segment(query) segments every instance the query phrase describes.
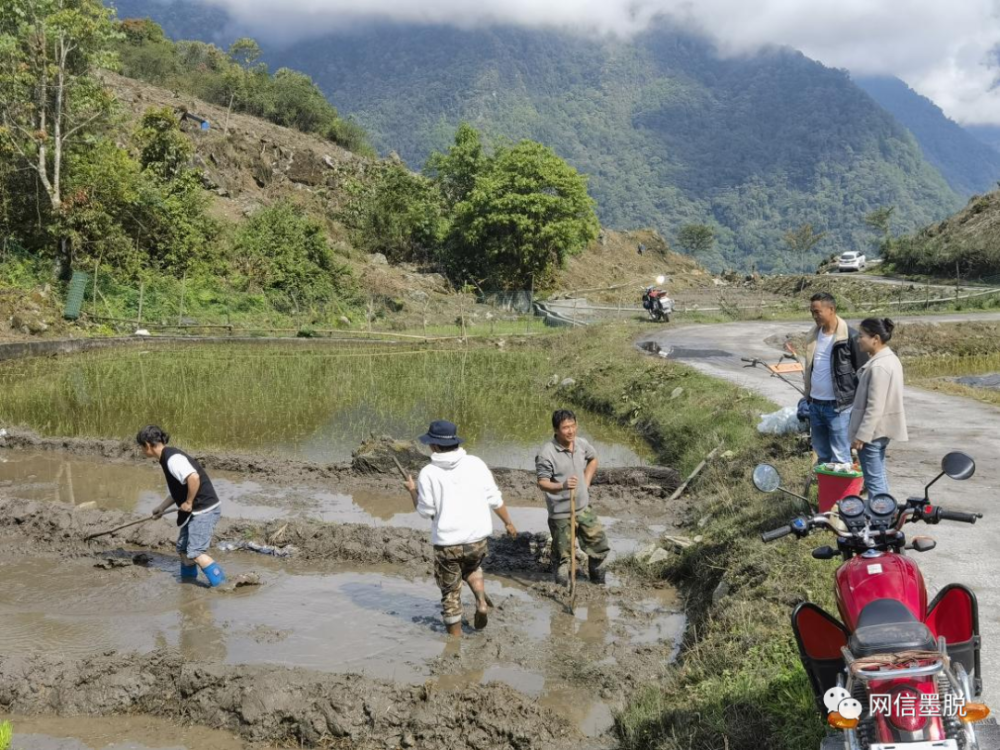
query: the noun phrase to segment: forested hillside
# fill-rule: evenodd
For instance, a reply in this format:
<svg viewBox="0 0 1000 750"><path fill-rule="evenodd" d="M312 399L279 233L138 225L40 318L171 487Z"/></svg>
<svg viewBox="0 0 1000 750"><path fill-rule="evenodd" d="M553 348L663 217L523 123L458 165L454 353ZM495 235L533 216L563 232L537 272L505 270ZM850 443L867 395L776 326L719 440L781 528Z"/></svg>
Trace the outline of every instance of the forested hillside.
<svg viewBox="0 0 1000 750"><path fill-rule="evenodd" d="M856 82L914 135L926 159L941 172L953 190L964 196L985 192L995 188L1000 176L1000 152L982 142L955 122L948 118L935 103L912 90L905 82L893 77L856 78Z"/></svg>

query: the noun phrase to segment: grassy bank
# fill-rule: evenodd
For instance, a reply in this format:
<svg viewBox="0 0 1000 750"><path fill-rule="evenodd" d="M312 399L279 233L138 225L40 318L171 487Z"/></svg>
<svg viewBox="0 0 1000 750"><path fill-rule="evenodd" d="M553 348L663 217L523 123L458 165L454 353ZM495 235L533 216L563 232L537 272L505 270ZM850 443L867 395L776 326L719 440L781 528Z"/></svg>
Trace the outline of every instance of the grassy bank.
<svg viewBox="0 0 1000 750"><path fill-rule="evenodd" d="M704 539L654 574L671 578L687 595L690 622L685 649L675 670L661 683L632 696L615 721L622 748L697 748L701 750L758 750L764 741L770 750L795 750L816 745L823 732L806 676L800 665L788 621L793 605L806 598L832 610L831 564L813 561L809 544L785 540L765 547L758 532L779 525L798 512L795 501L758 493L749 481L753 465L764 460L776 465L792 486L805 476L809 463L796 439L761 436L755 429L760 414L774 409L768 401L679 364L642 355L631 346L639 327L609 327L569 333L553 344L554 362L577 383L565 392L573 402L608 415L639 430L653 446L661 462L688 472L720 441L726 453L702 474L688 496L691 533Z"/></svg>

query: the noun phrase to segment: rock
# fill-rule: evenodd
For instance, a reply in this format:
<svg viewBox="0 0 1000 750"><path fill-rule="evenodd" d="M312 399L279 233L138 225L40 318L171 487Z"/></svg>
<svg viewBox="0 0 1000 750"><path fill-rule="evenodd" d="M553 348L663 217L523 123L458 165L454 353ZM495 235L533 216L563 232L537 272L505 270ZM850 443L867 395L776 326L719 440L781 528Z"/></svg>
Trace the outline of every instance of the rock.
<svg viewBox="0 0 1000 750"><path fill-rule="evenodd" d="M671 401L679 397L684 393L684 389L682 387L678 387L672 390L671 397Z"/></svg>
<svg viewBox="0 0 1000 750"><path fill-rule="evenodd" d="M350 320L345 316L341 316L338 318L338 322L345 326L350 326Z"/></svg>
<svg viewBox="0 0 1000 750"><path fill-rule="evenodd" d="M373 265L388 265L388 261L385 255L381 253L373 253L370 258L370 263Z"/></svg>
<svg viewBox="0 0 1000 750"><path fill-rule="evenodd" d="M703 542L704 538L704 537L700 535L696 535L692 540L694 544L699 544Z"/></svg>
<svg viewBox="0 0 1000 750"><path fill-rule="evenodd" d="M698 520L697 525L699 528L703 528L710 520L712 516L708 515L703 517Z"/></svg>
<svg viewBox="0 0 1000 750"><path fill-rule="evenodd" d="M150 332L146 329L137 329L134 334L134 335L139 336L151 336Z"/></svg>
<svg viewBox="0 0 1000 750"><path fill-rule="evenodd" d="M736 455L734 451L728 450L720 454L720 459L725 460L732 460Z"/></svg>
<svg viewBox="0 0 1000 750"><path fill-rule="evenodd" d="M658 548L650 557L648 561L649 566L659 564L669 559L670 555L664 548Z"/></svg>
<svg viewBox="0 0 1000 750"><path fill-rule="evenodd" d="M729 594L730 590L729 584L724 580L722 580L713 592L712 597L712 601L713 605L717 605L723 598Z"/></svg>
<svg viewBox="0 0 1000 750"><path fill-rule="evenodd" d="M559 384L560 380L558 375L554 374L549 380L547 384L548 387L553 387Z"/></svg>
<svg viewBox="0 0 1000 750"><path fill-rule="evenodd" d="M416 740L413 734L407 733L403 735L400 743L403 748L411 748L416 746Z"/></svg>
<svg viewBox="0 0 1000 750"><path fill-rule="evenodd" d="M682 551L694 545L694 542L690 538L679 536L664 536L662 539L664 545L668 546L678 551Z"/></svg>
<svg viewBox="0 0 1000 750"><path fill-rule="evenodd" d="M307 150L295 154L286 170L286 174L289 180L295 183L316 187L323 184L326 176L323 163L314 152Z"/></svg>
<svg viewBox="0 0 1000 750"><path fill-rule="evenodd" d="M645 546L635 553L636 560L643 563L648 563L653 554L659 549L658 545L652 543Z"/></svg>
<svg viewBox="0 0 1000 750"><path fill-rule="evenodd" d="M564 388L573 386L577 383L574 378L567 377L561 381L559 385Z"/></svg>
<svg viewBox="0 0 1000 750"><path fill-rule="evenodd" d="M429 299L429 295L421 290L412 290L407 293L408 297L413 300L419 302L425 302Z"/></svg>

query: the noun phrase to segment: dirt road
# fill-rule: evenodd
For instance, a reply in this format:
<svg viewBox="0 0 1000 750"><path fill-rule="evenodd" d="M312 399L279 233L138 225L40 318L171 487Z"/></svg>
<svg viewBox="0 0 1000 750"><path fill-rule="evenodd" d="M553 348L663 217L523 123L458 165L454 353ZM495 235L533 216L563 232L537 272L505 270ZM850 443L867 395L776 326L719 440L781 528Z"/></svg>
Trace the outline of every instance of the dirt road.
<svg viewBox="0 0 1000 750"><path fill-rule="evenodd" d="M963 450L978 460L976 475L962 484L945 478L932 488L932 500L948 508L985 514L975 526L945 522L929 530L939 546L919 559L931 596L947 583L962 582L973 588L979 599L984 691L987 704L997 705L1000 698L1000 541L996 534L1000 521L1000 410L980 402L909 387L905 396L910 442L890 444L887 461L891 491L900 498L917 493L939 470L941 457L950 450ZM671 328L646 336L639 343L654 342L671 357L708 374L740 384L763 394L781 406L795 406L800 396L791 387L759 369L744 369L741 357L755 357L776 363L780 353L770 341L781 340L787 334L809 330L810 321L773 323L757 322ZM911 322L997 321L1000 313L902 318ZM803 545L803 554L808 554L808 545Z"/></svg>

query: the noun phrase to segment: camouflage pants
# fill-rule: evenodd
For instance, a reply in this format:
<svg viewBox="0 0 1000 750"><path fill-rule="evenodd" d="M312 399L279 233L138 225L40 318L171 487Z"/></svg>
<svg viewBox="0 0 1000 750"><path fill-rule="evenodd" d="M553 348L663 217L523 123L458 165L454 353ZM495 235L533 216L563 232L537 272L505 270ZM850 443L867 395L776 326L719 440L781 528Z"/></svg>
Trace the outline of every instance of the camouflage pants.
<svg viewBox="0 0 1000 750"><path fill-rule="evenodd" d="M435 558L434 569L436 581L441 591L443 622L448 625L461 622L462 616L461 593L462 583L479 570L487 552L487 541L483 540L469 544L446 546L434 546Z"/></svg>
<svg viewBox="0 0 1000 750"><path fill-rule="evenodd" d="M595 513L589 505L588 507L576 513L576 537L579 545L589 558L596 560L603 560L609 552L609 547L606 534ZM552 554L553 568L570 563L570 518L556 519L549 518L548 523L552 538Z"/></svg>

